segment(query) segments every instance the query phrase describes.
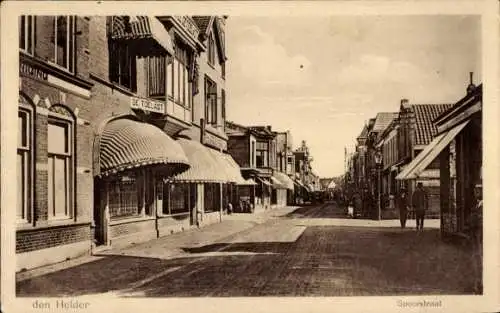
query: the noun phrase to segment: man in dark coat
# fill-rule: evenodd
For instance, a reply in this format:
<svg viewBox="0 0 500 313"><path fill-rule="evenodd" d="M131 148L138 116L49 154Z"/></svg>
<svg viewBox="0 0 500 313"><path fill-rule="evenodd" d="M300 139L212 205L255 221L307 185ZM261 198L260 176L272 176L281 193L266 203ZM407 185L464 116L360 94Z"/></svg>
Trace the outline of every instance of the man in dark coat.
<svg viewBox="0 0 500 313"><path fill-rule="evenodd" d="M423 225L425 216L425 212L428 207L428 197L426 192L423 188L423 183L419 182L416 189L413 193L412 198L412 207L415 212L416 220L416 227L417 231L419 230L423 230Z"/></svg>
<svg viewBox="0 0 500 313"><path fill-rule="evenodd" d="M401 188L399 196L398 194L397 202L397 206L399 211L399 216L400 220L401 228L405 228L408 212L408 200L407 193L405 188Z"/></svg>

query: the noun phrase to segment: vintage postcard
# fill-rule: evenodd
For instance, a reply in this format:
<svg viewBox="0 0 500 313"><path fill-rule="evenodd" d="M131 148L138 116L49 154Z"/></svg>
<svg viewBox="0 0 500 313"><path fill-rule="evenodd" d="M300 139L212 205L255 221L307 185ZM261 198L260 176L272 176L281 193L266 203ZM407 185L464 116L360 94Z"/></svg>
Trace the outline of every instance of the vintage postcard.
<svg viewBox="0 0 500 313"><path fill-rule="evenodd" d="M449 1L373 1L115 2L109 1L7 2L2 4L1 211L1 310L7 312L196 311L221 312L494 312L499 310L498 150L500 11L499 1Z"/></svg>

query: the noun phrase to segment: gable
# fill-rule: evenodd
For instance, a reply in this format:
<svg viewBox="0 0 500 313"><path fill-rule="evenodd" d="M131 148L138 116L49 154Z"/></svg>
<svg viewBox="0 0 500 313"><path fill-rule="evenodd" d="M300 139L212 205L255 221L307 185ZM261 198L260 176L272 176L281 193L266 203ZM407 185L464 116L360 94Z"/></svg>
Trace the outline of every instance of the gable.
<svg viewBox="0 0 500 313"><path fill-rule="evenodd" d="M222 63L226 61L225 46L225 35L220 25L220 23L217 18L213 17L212 18L207 29L208 30L207 37L208 38L211 33L214 37L214 38L216 45L216 52L219 58L219 62Z"/></svg>

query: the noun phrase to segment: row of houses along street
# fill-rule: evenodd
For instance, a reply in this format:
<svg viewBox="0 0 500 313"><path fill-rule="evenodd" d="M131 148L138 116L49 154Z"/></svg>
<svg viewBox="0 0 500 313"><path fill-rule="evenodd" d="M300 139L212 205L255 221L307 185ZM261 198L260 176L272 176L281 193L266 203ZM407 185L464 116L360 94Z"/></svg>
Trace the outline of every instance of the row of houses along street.
<svg viewBox="0 0 500 313"><path fill-rule="evenodd" d="M381 112L366 122L357 138L355 151L346 152L346 172L344 176L344 189L349 199L357 192L363 200L363 205L358 208L359 214L367 218L380 219L398 218L400 214L397 204L403 189L411 196L419 183L423 185L428 197L428 208L425 214L426 218L439 219L442 238L447 239L474 239L482 237L482 84L476 86L473 82L473 73L470 73L470 83L464 90L464 97L454 103L438 104L416 104L407 99L402 99L398 109L394 112ZM415 213L408 199L409 216L413 218Z"/></svg>
<svg viewBox="0 0 500 313"><path fill-rule="evenodd" d="M444 42L438 52L426 53L440 41L433 34L447 39L449 29L479 28L478 18L438 17L370 17L366 16L268 17L161 15L155 16L20 16L19 21L19 65L18 118L15 242L15 299L11 302L33 310L48 308L95 306L86 296L103 295L102 299L138 297L375 296L397 295L426 297L421 306L441 307L443 303L426 295L482 295L481 201L482 161L482 85L476 86L470 71L480 74L474 57L463 51L465 66L457 67L458 62L443 62L443 54L461 50L469 41ZM429 198L424 231L415 232L411 220L406 228L399 228L402 189L412 195L421 182ZM464 94L450 103L415 104L379 86L393 86L411 99L423 95L410 92L428 76L413 79L415 72L444 72L432 82L450 90L430 93L441 100ZM464 86L454 87L448 68L464 70ZM408 25L415 29L407 50L391 38L406 35ZM390 75L393 62L407 71L404 81ZM367 32L362 42L339 33L349 30ZM356 150L349 154L342 147L358 134ZM375 105L380 112L361 124ZM307 30L312 21L319 23L313 35ZM405 53L408 62L393 61ZM378 84L383 75L390 76L386 84ZM362 206L353 200L355 193L362 198ZM321 50L312 44L321 38ZM417 45L424 53L413 53Z"/></svg>
<svg viewBox="0 0 500 313"><path fill-rule="evenodd" d="M232 108L226 84L225 16L101 16L21 16L20 21L20 78L18 111L17 190L16 271L39 267L110 248L143 241L222 221L231 212L257 212L304 202L319 183L319 177L312 172L309 150L305 141L295 150L290 132L273 130L271 126L240 125L226 120L226 112Z"/></svg>

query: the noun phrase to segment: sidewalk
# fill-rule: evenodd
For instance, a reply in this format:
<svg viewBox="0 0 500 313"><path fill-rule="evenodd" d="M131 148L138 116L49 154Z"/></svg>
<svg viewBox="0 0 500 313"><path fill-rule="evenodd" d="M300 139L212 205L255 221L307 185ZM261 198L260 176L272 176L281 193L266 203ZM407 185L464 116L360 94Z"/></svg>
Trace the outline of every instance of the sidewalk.
<svg viewBox="0 0 500 313"><path fill-rule="evenodd" d="M200 228L193 228L186 231L154 239L150 241L120 248L103 251L90 256L85 256L75 259L22 272L16 274L16 281L21 281L55 272L87 263L94 262L99 260L106 256L121 255L162 259L170 259L180 257L187 255L184 249L201 247L225 239L230 239L239 234L271 219L286 215L299 207L285 207L281 208L271 209L251 214L245 213L236 213L229 215L224 215L222 222L213 224Z"/></svg>

